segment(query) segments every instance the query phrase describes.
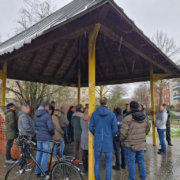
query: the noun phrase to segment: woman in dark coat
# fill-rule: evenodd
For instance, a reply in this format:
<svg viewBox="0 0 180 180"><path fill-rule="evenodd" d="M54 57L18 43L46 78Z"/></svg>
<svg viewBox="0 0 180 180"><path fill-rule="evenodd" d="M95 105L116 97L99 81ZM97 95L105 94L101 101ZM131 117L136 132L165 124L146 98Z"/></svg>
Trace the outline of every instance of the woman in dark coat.
<svg viewBox="0 0 180 180"><path fill-rule="evenodd" d="M68 134L69 140L68 138L69 143L73 142L73 129L71 121L73 113L75 112L74 106L71 106L68 111L67 116L67 118L69 122L68 130Z"/></svg>
<svg viewBox="0 0 180 180"><path fill-rule="evenodd" d="M83 116L83 106L80 104L79 103L76 107L76 111L73 115L71 121L74 133L74 157L82 163L82 149L80 148L81 136L82 131L81 127L80 122Z"/></svg>

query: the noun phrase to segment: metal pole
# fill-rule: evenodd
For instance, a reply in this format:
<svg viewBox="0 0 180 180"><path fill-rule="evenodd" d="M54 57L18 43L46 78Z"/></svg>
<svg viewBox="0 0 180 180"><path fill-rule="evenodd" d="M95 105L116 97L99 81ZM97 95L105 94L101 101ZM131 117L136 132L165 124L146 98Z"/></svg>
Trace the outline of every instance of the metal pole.
<svg viewBox="0 0 180 180"><path fill-rule="evenodd" d="M151 65L150 68L150 79L151 93L151 101L152 115L152 120L153 134L153 145L156 146L157 146L156 130L156 128L154 124L156 119L155 104L154 88L154 84L153 69L153 65Z"/></svg>
<svg viewBox="0 0 180 180"><path fill-rule="evenodd" d="M93 31L89 34L89 118L94 111L95 109L95 59L96 41L101 25L100 24L96 24ZM95 179L94 172L94 151L93 149L94 139L93 135L89 132L89 165L88 178L89 180L93 180Z"/></svg>
<svg viewBox="0 0 180 180"><path fill-rule="evenodd" d="M1 94L1 106L5 106L5 102L6 90L6 85L7 71L7 64L6 61L3 65L2 78Z"/></svg>

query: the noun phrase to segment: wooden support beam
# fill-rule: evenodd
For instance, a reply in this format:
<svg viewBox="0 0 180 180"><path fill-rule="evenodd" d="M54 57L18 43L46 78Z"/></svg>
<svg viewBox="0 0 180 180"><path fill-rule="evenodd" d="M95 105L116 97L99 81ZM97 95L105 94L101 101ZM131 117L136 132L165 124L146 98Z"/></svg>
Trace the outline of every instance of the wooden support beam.
<svg viewBox="0 0 180 180"><path fill-rule="evenodd" d="M1 106L5 106L6 91L6 86L7 72L7 64L6 61L3 65L2 75L2 79L1 92Z"/></svg>
<svg viewBox="0 0 180 180"><path fill-rule="evenodd" d="M35 60L38 53L38 51L35 51L32 55L32 57L31 57L27 66L25 72L29 72L30 69L34 61Z"/></svg>
<svg viewBox="0 0 180 180"><path fill-rule="evenodd" d="M168 66L163 66L162 63L159 63L156 58L155 60L154 57L146 52L145 50L141 49L138 48L138 45L135 46L133 42L131 42L127 41L127 37L125 38L123 38L123 42L122 42L124 46L128 48L130 50L137 55L141 56L143 58L150 63L151 63L158 67L164 71L169 74L171 74L171 71L166 67ZM112 26L108 25L109 26L102 25L102 27L101 32L110 39L115 42L119 42L119 40L122 36L123 35L122 32L119 32L115 30ZM113 30L113 31L109 28L110 26Z"/></svg>
<svg viewBox="0 0 180 180"><path fill-rule="evenodd" d="M51 60L51 59L56 51L57 48L59 44L57 43L53 44L53 45L48 55L46 60L44 62L41 70L40 71L39 75L42 75L45 71L48 66L48 65Z"/></svg>
<svg viewBox="0 0 180 180"><path fill-rule="evenodd" d="M59 70L61 66L66 58L67 54L71 52L70 51L74 44L74 40L71 40L68 44L66 48L63 53L63 55L62 55L60 60L59 61L59 62L56 67L56 68L53 73L52 77L55 77Z"/></svg>

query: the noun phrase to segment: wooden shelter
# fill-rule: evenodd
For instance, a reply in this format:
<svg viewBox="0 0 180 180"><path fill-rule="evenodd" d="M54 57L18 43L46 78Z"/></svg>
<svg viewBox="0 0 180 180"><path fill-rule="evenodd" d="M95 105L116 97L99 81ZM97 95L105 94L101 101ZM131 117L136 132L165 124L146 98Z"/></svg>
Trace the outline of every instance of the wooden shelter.
<svg viewBox="0 0 180 180"><path fill-rule="evenodd" d="M172 78L180 77L180 70L161 50L157 48L127 16L121 8L117 6L113 0L75 0L33 26L5 42L0 45L0 66L3 70L1 72L1 78L3 79L2 94L2 105L4 105L5 95L5 86L6 78L45 83L72 86L78 87L83 86L89 86L89 97L90 115L95 107L95 85L105 85L125 83L145 81L151 80L152 109L153 113L153 120L155 120L154 95L154 81L165 77ZM90 133L89 144L90 161L89 168L89 179L94 180L93 165L93 138ZM154 145L156 145L155 130L153 126L154 134ZM78 98L80 102L80 92Z"/></svg>

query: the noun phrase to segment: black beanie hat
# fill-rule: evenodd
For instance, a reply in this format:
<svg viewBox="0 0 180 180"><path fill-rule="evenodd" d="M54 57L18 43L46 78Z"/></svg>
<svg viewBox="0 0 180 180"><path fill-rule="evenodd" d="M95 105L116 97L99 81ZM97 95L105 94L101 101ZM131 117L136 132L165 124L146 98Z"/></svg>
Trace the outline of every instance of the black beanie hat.
<svg viewBox="0 0 180 180"><path fill-rule="evenodd" d="M13 106L15 106L15 104L11 103L10 103L5 106L8 108L9 108Z"/></svg>

